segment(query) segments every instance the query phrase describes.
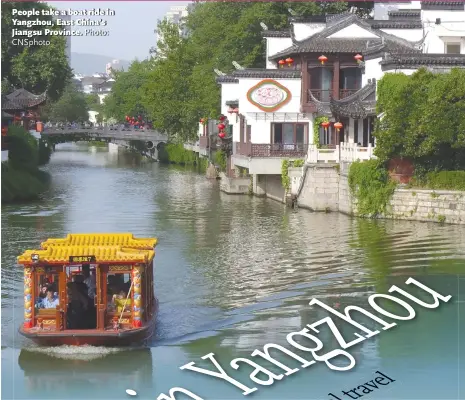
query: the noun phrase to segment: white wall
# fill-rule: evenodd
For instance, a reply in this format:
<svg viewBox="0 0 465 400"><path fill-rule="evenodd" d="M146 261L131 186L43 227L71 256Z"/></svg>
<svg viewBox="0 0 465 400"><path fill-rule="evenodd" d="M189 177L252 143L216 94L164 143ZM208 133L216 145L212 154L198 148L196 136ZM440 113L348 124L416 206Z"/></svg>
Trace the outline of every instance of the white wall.
<svg viewBox="0 0 465 400"><path fill-rule="evenodd" d="M294 35L296 40L299 41L303 40L321 31L326 27L326 23L310 23L298 22L294 22L293 25L293 29Z"/></svg>
<svg viewBox="0 0 465 400"><path fill-rule="evenodd" d="M276 61L270 61L269 58L275 54L291 46L292 46L292 39L290 38L270 37L266 39L266 55L267 53L266 68L269 69L277 69Z"/></svg>
<svg viewBox="0 0 465 400"><path fill-rule="evenodd" d="M352 24L329 36L328 38L379 38L379 36L372 33L368 31L356 24Z"/></svg>
<svg viewBox="0 0 465 400"><path fill-rule="evenodd" d="M390 2L382 3L374 2L374 20L389 20L388 11L407 9L417 9L417 10L421 9L421 1L406 1L402 2Z"/></svg>
<svg viewBox="0 0 465 400"><path fill-rule="evenodd" d="M383 72L380 63L382 59L381 57L379 58L365 61L365 74L362 75L362 87L366 85L368 83L368 79L373 79L373 78L377 80L381 79L384 73Z"/></svg>
<svg viewBox="0 0 465 400"><path fill-rule="evenodd" d="M409 41L414 42L421 40L423 37L423 30L421 29L379 29L382 31L389 34L394 35Z"/></svg>

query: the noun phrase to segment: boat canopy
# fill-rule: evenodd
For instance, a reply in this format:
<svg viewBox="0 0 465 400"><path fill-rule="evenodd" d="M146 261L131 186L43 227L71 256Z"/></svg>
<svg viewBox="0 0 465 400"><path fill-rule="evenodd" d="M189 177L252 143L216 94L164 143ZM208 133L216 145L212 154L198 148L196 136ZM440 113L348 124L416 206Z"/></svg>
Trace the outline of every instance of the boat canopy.
<svg viewBox="0 0 465 400"><path fill-rule="evenodd" d="M155 253L154 248L157 243L157 239L152 238L142 239L135 239L132 234L70 234L64 239L49 239L41 244L41 249L33 250L26 250L17 260L19 265L50 264L48 265L57 264L65 265L69 264L92 263L98 264L105 263L126 264L149 263L153 260Z"/></svg>
<svg viewBox="0 0 465 400"><path fill-rule="evenodd" d="M153 238L134 238L133 234L129 233L97 233L95 234L68 234L66 238L53 238L41 243L41 247L45 249L49 246L120 246L139 249L145 249L150 250L154 249L157 243L157 239Z"/></svg>

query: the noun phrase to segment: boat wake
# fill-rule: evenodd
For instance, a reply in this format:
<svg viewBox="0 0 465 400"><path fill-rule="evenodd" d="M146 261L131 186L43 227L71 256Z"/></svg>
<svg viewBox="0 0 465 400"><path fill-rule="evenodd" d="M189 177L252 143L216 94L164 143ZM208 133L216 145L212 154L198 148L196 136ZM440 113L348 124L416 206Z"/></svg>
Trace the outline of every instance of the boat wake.
<svg viewBox="0 0 465 400"><path fill-rule="evenodd" d="M83 346L73 346L63 345L65 346L47 347L34 347L24 348L25 351L44 354L51 357L62 359L71 360L90 361L103 358L109 355L134 349L132 348L120 348L98 347L85 345Z"/></svg>

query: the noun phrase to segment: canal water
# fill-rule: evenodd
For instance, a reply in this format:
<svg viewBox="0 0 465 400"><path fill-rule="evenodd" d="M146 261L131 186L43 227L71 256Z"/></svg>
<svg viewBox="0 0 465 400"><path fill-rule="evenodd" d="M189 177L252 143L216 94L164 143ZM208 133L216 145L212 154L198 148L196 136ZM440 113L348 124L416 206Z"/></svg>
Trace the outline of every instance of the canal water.
<svg viewBox="0 0 465 400"><path fill-rule="evenodd" d="M77 145L60 145L46 168L53 177L53 186L41 202L2 206L1 284L2 374L2 399L127 399L126 389L136 390L138 399L155 399L173 387L184 387L204 399L244 399L241 389L219 379L179 368L192 360L200 367L215 370L211 363L200 358L212 352L229 375L257 391L247 396L256 399L330 399L329 392L343 400L357 397L342 394L375 378L378 370L395 381L363 395L373 399L465 399L465 227L398 221L367 221L336 214L313 213L303 210L293 211L274 201L243 196L229 196L220 192L217 184L193 172L143 161L129 154L114 154ZM77 347L38 348L16 332L23 319L22 270L15 265L15 257L26 249L38 247L48 237L63 237L70 232L133 232L136 236L158 237L155 273L157 296L160 304L155 338L148 347L128 349ZM346 372L331 371L324 363L318 363L266 386L255 385L248 377L254 369L242 363L236 371L228 364L236 357L248 357L267 343L284 344L286 335L326 316L320 307L309 306L310 299L317 298L339 311L352 304L367 308L367 297L375 292L386 293L393 283L415 294L415 289L403 284L411 276L444 295L453 295L452 299L435 310L413 305L418 314L414 320L397 321L398 325L347 349L356 359L356 367ZM349 326L342 328L347 341L355 339ZM299 364L286 357L286 365L299 368ZM258 363L273 370L267 361L258 359ZM329 336L329 330L321 325L322 334ZM261 374L256 377L265 381L268 376ZM189 399L178 394L177 399Z"/></svg>

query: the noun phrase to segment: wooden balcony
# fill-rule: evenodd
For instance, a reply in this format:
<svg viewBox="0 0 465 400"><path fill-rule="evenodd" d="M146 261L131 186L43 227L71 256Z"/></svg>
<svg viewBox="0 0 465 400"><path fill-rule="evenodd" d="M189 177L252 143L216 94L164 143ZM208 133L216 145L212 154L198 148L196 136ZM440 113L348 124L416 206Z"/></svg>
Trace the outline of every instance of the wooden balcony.
<svg viewBox="0 0 465 400"><path fill-rule="evenodd" d="M309 89L307 93L307 103L311 103L310 92L318 101L325 102L329 102L331 93L332 93L332 90L311 89Z"/></svg>
<svg viewBox="0 0 465 400"><path fill-rule="evenodd" d="M339 92L339 100L343 99L352 95L361 89L340 89Z"/></svg>
<svg viewBox="0 0 465 400"><path fill-rule="evenodd" d="M303 157L307 154L308 145L302 144L263 144L243 143L235 142L235 154L244 156L249 157Z"/></svg>
<svg viewBox="0 0 465 400"><path fill-rule="evenodd" d="M333 94L332 90L309 89L307 95L307 102L311 102L310 95L310 91L313 96L313 97L322 102L329 102L330 98ZM350 96L355 93L361 89L340 89L339 92L339 100L343 99Z"/></svg>

